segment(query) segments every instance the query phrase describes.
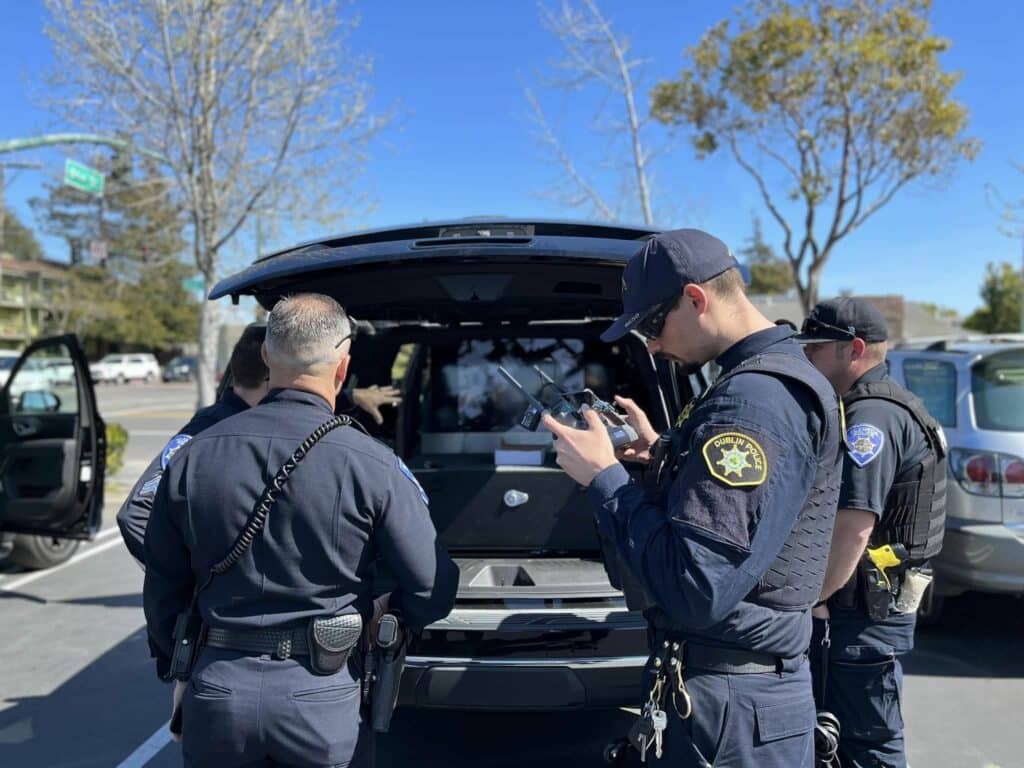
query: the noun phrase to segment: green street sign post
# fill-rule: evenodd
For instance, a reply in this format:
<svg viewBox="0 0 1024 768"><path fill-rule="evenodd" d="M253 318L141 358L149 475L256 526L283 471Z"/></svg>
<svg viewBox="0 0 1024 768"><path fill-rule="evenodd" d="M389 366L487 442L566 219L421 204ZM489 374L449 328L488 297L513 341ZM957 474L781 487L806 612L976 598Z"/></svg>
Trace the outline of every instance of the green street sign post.
<svg viewBox="0 0 1024 768"><path fill-rule="evenodd" d="M67 159L65 164L64 183L69 186L97 196L102 196L104 188L104 177L102 173L81 163Z"/></svg>
<svg viewBox="0 0 1024 768"><path fill-rule="evenodd" d="M196 278L190 278L182 280L182 286L187 290L198 291L200 292L204 290L205 286L204 280L201 276Z"/></svg>

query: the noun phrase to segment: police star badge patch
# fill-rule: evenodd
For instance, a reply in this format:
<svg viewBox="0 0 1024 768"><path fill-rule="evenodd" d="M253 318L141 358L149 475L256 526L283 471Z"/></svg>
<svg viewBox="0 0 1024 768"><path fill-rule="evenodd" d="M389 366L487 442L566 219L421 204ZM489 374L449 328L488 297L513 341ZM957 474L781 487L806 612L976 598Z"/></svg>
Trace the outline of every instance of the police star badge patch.
<svg viewBox="0 0 1024 768"><path fill-rule="evenodd" d="M870 424L860 423L849 427L847 431L847 442L848 454L857 466L864 467L873 460L882 452L884 445L884 433L876 427Z"/></svg>
<svg viewBox="0 0 1024 768"><path fill-rule="evenodd" d="M754 487L763 483L767 475L767 463L764 450L754 439L740 432L724 432L707 439L701 451L709 471L713 477L731 487Z"/></svg>

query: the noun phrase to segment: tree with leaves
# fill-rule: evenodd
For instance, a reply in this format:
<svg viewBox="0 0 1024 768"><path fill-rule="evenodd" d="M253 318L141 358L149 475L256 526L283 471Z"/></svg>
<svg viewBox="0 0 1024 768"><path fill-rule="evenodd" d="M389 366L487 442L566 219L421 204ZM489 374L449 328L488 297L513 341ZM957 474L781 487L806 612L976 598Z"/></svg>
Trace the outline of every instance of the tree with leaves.
<svg viewBox="0 0 1024 768"><path fill-rule="evenodd" d="M1021 332L1022 302L1022 292L1024 292L1024 279L1011 263L1005 262L998 265L991 263L987 265L986 276L980 291L983 306L971 314L963 323L964 328L991 334Z"/></svg>
<svg viewBox="0 0 1024 768"><path fill-rule="evenodd" d="M50 17L47 32L54 44L57 62L49 83L55 110L67 121L116 135L163 159L162 171L173 181L168 193L185 214L190 255L208 291L219 276L223 259L249 218L259 216L266 225L282 219L295 228L308 221L339 220L349 211L351 182L362 166L364 144L384 123L368 111L370 62L352 52L347 40L359 21L334 0L47 0ZM198 397L201 406L213 401L220 308L211 302L202 302L199 337Z"/></svg>
<svg viewBox="0 0 1024 768"><path fill-rule="evenodd" d="M540 143L562 170L563 180L556 186L556 194L571 207L588 207L601 220L617 220L637 216L648 226L654 223L651 165L656 153L649 145L649 117L643 101L641 61L632 55L629 39L615 29L612 21L600 9L594 0L563 0L557 7L540 5L541 25L558 38L564 56L554 65L559 74L547 79L547 85L568 92L596 86L602 93L602 106L591 127L591 131L608 136L609 151L625 174L620 190L613 196L602 190L596 180L580 168L552 125L532 89L525 90Z"/></svg>
<svg viewBox="0 0 1024 768"><path fill-rule="evenodd" d="M11 209L6 209L4 213L4 223L0 245L0 253L7 253L19 260L43 260L43 251L33 231L23 224Z"/></svg>
<svg viewBox="0 0 1024 768"><path fill-rule="evenodd" d="M792 270L788 261L776 255L775 251L764 239L760 217L753 218L753 231L745 247L737 252L750 269L750 281L748 293L758 295L775 295L784 294L794 289L795 285Z"/></svg>
<svg viewBox="0 0 1024 768"><path fill-rule="evenodd" d="M961 74L944 70L939 59L950 42L933 34L929 20L931 0L751 0L732 23L727 19L712 27L689 53L690 61L677 80L661 82L654 88L652 110L660 121L690 129L699 158L725 147L754 181L771 216L782 229L784 254L791 263L805 312L816 304L822 272L837 245L887 204L913 179L946 174L960 159L973 159L980 143L965 136L968 112L951 94Z"/></svg>

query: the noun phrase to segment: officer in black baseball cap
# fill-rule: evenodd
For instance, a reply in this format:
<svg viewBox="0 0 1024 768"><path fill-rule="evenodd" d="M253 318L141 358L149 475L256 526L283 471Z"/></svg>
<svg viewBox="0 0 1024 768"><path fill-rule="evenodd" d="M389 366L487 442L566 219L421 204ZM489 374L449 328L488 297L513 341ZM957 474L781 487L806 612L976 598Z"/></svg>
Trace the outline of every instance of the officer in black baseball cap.
<svg viewBox="0 0 1024 768"><path fill-rule="evenodd" d="M811 344L850 341L858 337L869 344L886 341L888 337L887 323L880 310L871 302L865 299L854 297L841 297L818 303L804 322L800 333L794 338L801 344Z"/></svg>
<svg viewBox="0 0 1024 768"><path fill-rule="evenodd" d="M828 565L819 603L813 608L814 626L810 654L818 707L834 714L840 722L838 761L849 768L905 768L906 762L900 700L902 693L901 657L913 648L917 604L930 577L921 567L941 549L945 514L945 443L941 428L917 397L891 378L885 362L888 332L884 317L876 306L865 298L843 297L815 305L798 337L809 360L828 378L844 402L846 417L846 454ZM880 571L881 554L890 552L897 562ZM886 573L884 580L871 574Z"/></svg>
<svg viewBox="0 0 1024 768"><path fill-rule="evenodd" d="M825 572L841 463L838 397L829 383L805 358L791 328L773 324L748 300L736 260L725 244L705 232L687 228L659 234L644 244L624 269L623 313L601 338L612 342L633 331L645 338L649 354L673 361L677 371L695 370L714 359L721 372L708 391L681 412L677 426L659 435L635 401L616 397L640 437L618 456L597 414L587 411L588 430L577 430L546 417L545 424L554 435L558 464L586 490L602 537L613 544L629 571L645 588L651 657L646 669L646 704L632 742L646 758L685 768L714 764L719 768L812 768L815 715L806 652L811 634L810 609L819 594ZM619 459L645 462L644 483L635 482ZM784 712L769 721L763 712Z"/></svg>

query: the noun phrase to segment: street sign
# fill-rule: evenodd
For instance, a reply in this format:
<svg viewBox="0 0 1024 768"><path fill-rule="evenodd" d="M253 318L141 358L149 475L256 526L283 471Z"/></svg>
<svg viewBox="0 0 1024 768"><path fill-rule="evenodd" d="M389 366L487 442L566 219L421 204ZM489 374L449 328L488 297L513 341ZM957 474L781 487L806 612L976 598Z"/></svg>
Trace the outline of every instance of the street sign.
<svg viewBox="0 0 1024 768"><path fill-rule="evenodd" d="M93 263L99 263L105 261L108 256L108 252L107 243L102 240L90 240L89 250Z"/></svg>
<svg viewBox="0 0 1024 768"><path fill-rule="evenodd" d="M204 280L202 277L194 277L196 278L183 279L182 284L183 288L187 290L199 291L203 291L205 287Z"/></svg>
<svg viewBox="0 0 1024 768"><path fill-rule="evenodd" d="M102 196L104 188L104 175L97 170L67 158L65 166L64 184L94 195Z"/></svg>

